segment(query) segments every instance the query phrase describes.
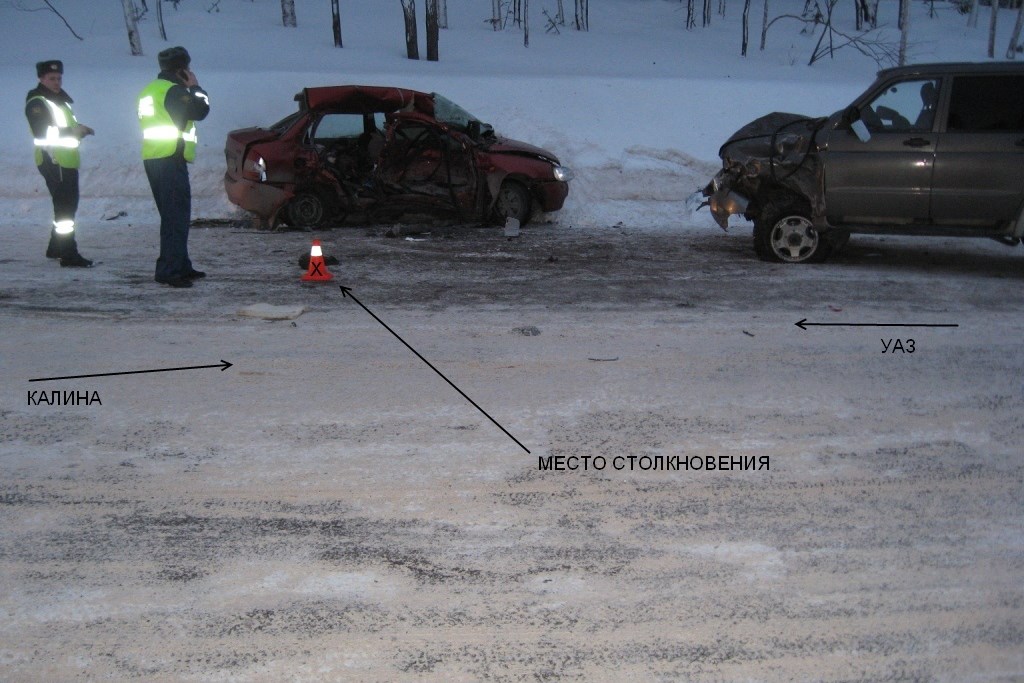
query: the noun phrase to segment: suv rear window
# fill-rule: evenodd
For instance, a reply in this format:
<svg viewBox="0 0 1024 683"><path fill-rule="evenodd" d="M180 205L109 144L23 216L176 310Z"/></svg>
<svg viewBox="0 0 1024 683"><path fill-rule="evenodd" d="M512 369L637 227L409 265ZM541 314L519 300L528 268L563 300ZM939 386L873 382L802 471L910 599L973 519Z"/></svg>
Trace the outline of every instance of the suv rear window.
<svg viewBox="0 0 1024 683"><path fill-rule="evenodd" d="M947 130L954 131L981 132L986 131L1015 131L1024 130L1024 76L1010 75L997 75L993 76L968 76L954 78Z"/></svg>

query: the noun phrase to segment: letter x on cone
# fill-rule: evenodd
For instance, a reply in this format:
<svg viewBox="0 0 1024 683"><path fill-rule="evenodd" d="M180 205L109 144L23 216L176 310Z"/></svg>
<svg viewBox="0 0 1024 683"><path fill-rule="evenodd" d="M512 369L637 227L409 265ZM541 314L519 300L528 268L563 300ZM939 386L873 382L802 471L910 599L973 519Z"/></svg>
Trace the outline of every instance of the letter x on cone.
<svg viewBox="0 0 1024 683"><path fill-rule="evenodd" d="M333 279L333 275L328 271L324 260L320 240L314 240L312 244L308 269L307 273L301 277L301 281L329 281Z"/></svg>

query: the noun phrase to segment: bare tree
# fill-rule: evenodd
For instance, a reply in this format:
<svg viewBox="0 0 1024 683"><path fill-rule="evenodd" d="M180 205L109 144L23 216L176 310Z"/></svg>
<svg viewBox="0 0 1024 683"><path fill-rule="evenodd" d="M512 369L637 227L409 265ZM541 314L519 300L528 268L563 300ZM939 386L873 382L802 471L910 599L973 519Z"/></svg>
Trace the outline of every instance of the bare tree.
<svg viewBox="0 0 1024 683"><path fill-rule="evenodd" d="M447 0L439 0L439 29L448 29Z"/></svg>
<svg viewBox="0 0 1024 683"><path fill-rule="evenodd" d="M901 0L899 25L900 29L900 38L898 56L898 65L902 66L906 64L906 56L910 22L910 0Z"/></svg>
<svg viewBox="0 0 1024 683"><path fill-rule="evenodd" d="M439 61L439 52L438 48L439 38L439 27L438 0L425 0L426 41L427 57L427 61Z"/></svg>
<svg viewBox="0 0 1024 683"><path fill-rule="evenodd" d="M711 8L711 0L703 0L703 13L702 18L703 22L701 26L706 27L711 24L711 17L712 13Z"/></svg>
<svg viewBox="0 0 1024 683"><path fill-rule="evenodd" d="M747 56L749 32L749 13L751 0L744 0L744 5L742 13L742 31L741 54L743 57Z"/></svg>
<svg viewBox="0 0 1024 683"><path fill-rule="evenodd" d="M343 48L342 38L339 0L331 0L332 12L332 28L334 41L334 45L339 48Z"/></svg>
<svg viewBox="0 0 1024 683"><path fill-rule="evenodd" d="M999 0L991 0L991 9L989 33L988 48L987 53L989 58L994 58L997 23L999 7Z"/></svg>
<svg viewBox="0 0 1024 683"><path fill-rule="evenodd" d="M764 0L763 7L761 37L759 50L764 51L766 47L766 40L768 24L769 10L769 0Z"/></svg>
<svg viewBox="0 0 1024 683"><path fill-rule="evenodd" d="M1015 25L1011 36L1009 45L1005 59L1015 59L1017 53L1020 49L1020 36L1021 32L1024 27L1024 1L1020 5Z"/></svg>
<svg viewBox="0 0 1024 683"><path fill-rule="evenodd" d="M502 18L501 16L502 4L501 0L492 0L492 16L491 21L493 31L499 31L502 27Z"/></svg>
<svg viewBox="0 0 1024 683"><path fill-rule="evenodd" d="M416 0L400 0L402 5L405 25L405 36L407 52L407 58L416 60L419 59L417 27L416 22Z"/></svg>
<svg viewBox="0 0 1024 683"><path fill-rule="evenodd" d="M163 4L162 0L157 0L156 10L157 14L157 19L159 31L162 40L167 41L167 36L163 16Z"/></svg>
<svg viewBox="0 0 1024 683"><path fill-rule="evenodd" d="M970 11L968 15L968 27L975 28L977 24L980 4L979 0L970 0L971 4Z"/></svg>
<svg viewBox="0 0 1024 683"><path fill-rule="evenodd" d="M808 65L812 65L826 56L831 57L839 50L848 47L852 47L862 54L871 58L881 67L895 65L898 57L897 46L878 39L877 34L870 31L851 35L837 29L832 22L833 11L839 0L827 0L824 12L818 6L812 17L808 12L801 15L781 15L774 18L768 23L768 28L777 21L784 19L796 20L806 25L804 31L813 32L817 30L817 26L822 25L823 29L809 60Z"/></svg>
<svg viewBox="0 0 1024 683"><path fill-rule="evenodd" d="M524 47L529 47L529 22L528 18L529 8L529 0L522 0L523 9L522 7L522 23L524 34Z"/></svg>
<svg viewBox="0 0 1024 683"><path fill-rule="evenodd" d="M72 27L64 16L53 6L49 0L43 0L50 12L51 12L57 16L64 24L72 34L74 37L81 41L84 40ZM14 8L20 11L37 11L37 10L20 7L18 3L13 3Z"/></svg>
<svg viewBox="0 0 1024 683"><path fill-rule="evenodd" d="M871 28L877 28L878 0L854 0L855 4L855 24L857 30L863 30L865 24Z"/></svg>
<svg viewBox="0 0 1024 683"><path fill-rule="evenodd" d="M696 27L696 23L695 0L687 0L686 25L686 29L689 30Z"/></svg>
<svg viewBox="0 0 1024 683"><path fill-rule="evenodd" d="M297 25L294 0L281 0L282 18L283 26L288 27L296 27Z"/></svg>
<svg viewBox="0 0 1024 683"><path fill-rule="evenodd" d="M867 18L868 26L873 29L878 27L878 17L880 0L865 0L866 10L865 18Z"/></svg>
<svg viewBox="0 0 1024 683"><path fill-rule="evenodd" d="M122 0L123 10L130 47L132 56L140 56L143 54L141 40L137 24L136 13L133 0Z"/></svg>
<svg viewBox="0 0 1024 683"><path fill-rule="evenodd" d="M575 0L575 29L582 31L589 31L589 0Z"/></svg>

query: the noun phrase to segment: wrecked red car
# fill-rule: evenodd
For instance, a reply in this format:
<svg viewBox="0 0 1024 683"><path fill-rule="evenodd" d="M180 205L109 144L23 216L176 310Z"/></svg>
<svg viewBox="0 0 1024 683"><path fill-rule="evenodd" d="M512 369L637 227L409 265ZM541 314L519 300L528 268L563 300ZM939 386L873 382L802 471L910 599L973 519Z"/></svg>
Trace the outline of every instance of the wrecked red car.
<svg viewBox="0 0 1024 683"><path fill-rule="evenodd" d="M305 229L344 222L346 218L361 217L369 221L392 220L411 214L425 214L456 219L503 222L510 217L525 225L535 213L559 211L566 198L572 173L549 151L497 136L491 127L440 95L398 88L349 85L303 89L295 98L300 109L272 126L234 130L227 135L225 187L230 201L257 216L262 227L274 229L282 225Z"/></svg>

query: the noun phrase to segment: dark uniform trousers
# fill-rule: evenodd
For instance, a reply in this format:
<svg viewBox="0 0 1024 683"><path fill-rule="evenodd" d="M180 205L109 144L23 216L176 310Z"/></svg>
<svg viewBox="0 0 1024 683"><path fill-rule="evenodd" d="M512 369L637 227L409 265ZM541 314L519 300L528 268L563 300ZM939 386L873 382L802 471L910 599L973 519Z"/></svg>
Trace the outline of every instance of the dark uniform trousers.
<svg viewBox="0 0 1024 683"><path fill-rule="evenodd" d="M160 231L160 253L156 264L155 281L162 282L186 277L194 270L188 255L187 246L191 215L191 195L188 164L179 153L170 157L144 160L145 169L161 220Z"/></svg>
<svg viewBox="0 0 1024 683"><path fill-rule="evenodd" d="M48 154L44 153L42 162L38 167L52 198L54 221L74 221L79 203L79 171L75 169L62 168L51 160ZM51 232L50 243L47 252L48 257L65 257L77 254L77 248L74 233L67 235L57 235L55 227Z"/></svg>

